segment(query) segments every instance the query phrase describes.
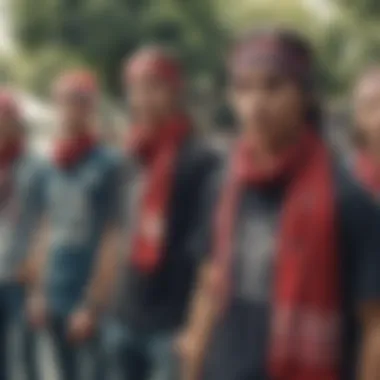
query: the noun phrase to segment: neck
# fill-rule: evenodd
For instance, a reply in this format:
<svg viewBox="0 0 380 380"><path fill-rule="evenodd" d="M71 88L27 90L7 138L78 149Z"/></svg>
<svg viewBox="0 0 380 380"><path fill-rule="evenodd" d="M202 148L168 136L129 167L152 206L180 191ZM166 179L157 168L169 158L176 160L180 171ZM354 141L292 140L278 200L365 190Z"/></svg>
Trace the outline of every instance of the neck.
<svg viewBox="0 0 380 380"><path fill-rule="evenodd" d="M153 134L158 133L158 132L161 128L166 126L181 115L183 114L183 112L179 110L174 110L170 112L167 112L158 116L153 119L147 120L136 120L137 126L138 124L140 128L142 127L146 134Z"/></svg>
<svg viewBox="0 0 380 380"><path fill-rule="evenodd" d="M279 156L298 144L300 139L303 134L303 128L296 128L294 132L280 138L270 140L266 140L254 133L250 132L246 133L243 139L248 142L248 145L252 145L255 147L256 159L259 159L265 161L274 157Z"/></svg>
<svg viewBox="0 0 380 380"><path fill-rule="evenodd" d="M90 128L88 125L86 125L73 129L68 128L63 131L62 136L64 139L68 139L77 138L89 134L91 129Z"/></svg>
<svg viewBox="0 0 380 380"><path fill-rule="evenodd" d="M375 164L380 165L380 150L378 145L376 144L369 144L364 151L365 153Z"/></svg>

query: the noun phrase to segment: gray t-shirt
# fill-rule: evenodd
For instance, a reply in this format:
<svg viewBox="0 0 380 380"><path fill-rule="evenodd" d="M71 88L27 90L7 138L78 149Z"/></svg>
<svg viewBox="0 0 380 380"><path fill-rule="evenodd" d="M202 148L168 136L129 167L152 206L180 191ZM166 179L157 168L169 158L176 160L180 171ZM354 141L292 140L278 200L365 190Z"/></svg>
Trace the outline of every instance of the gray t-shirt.
<svg viewBox="0 0 380 380"><path fill-rule="evenodd" d="M270 191L266 194L260 193L251 193L247 192L241 203L241 207L240 214L236 245L237 251L235 266L236 295L240 298L251 301L267 303L271 297L273 270L273 265L275 249L275 232L278 220L279 212L280 194L277 192Z"/></svg>
<svg viewBox="0 0 380 380"><path fill-rule="evenodd" d="M223 379L251 379L264 380L266 375L266 356L270 322L274 271L276 236L280 213L283 192L281 187L276 188L256 189L246 189L240 202L235 233L235 249L233 267L233 288L231 304L223 324L223 332L215 335L207 362L216 363L221 358L230 357L232 361L230 366L219 366L221 373L213 364L210 378L214 379L221 375ZM207 371L204 378L208 380ZM206 365L206 371L210 368ZM230 352L234 353L232 358Z"/></svg>

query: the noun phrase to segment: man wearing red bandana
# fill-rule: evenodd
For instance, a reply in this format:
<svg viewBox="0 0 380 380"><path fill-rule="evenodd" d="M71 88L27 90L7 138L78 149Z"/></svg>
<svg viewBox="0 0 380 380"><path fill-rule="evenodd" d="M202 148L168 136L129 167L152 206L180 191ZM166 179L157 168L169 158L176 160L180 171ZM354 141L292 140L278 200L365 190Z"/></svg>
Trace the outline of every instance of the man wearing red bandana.
<svg viewBox="0 0 380 380"><path fill-rule="evenodd" d="M32 243L34 228L40 221L41 212L41 190L40 185L44 170L40 162L27 151L25 137L24 124L15 96L6 89L0 89L0 236L0 334L1 338L0 351L0 379L8 379L9 373L14 373L9 365L10 359L9 355L12 351L14 339L8 340L12 325L16 323L19 332L18 336L22 338L21 345L21 371L25 373L28 379L36 380L38 376L34 354L36 348L32 332L28 329L23 316L23 304L25 289L29 284L30 278L29 266L31 251L29 247Z"/></svg>
<svg viewBox="0 0 380 380"><path fill-rule="evenodd" d="M205 203L210 206L215 199L215 210L204 215L200 222L200 254L209 253L202 268L198 290L188 324L178 342L182 363L183 379L192 380L373 380L377 379L380 348L378 333L380 322L380 234L380 210L336 159L323 140L315 95L312 51L307 42L292 31L271 29L257 31L243 37L232 51L229 69L229 92L231 103L240 125L239 132L223 171L215 173L205 194Z"/></svg>
<svg viewBox="0 0 380 380"><path fill-rule="evenodd" d="M183 106L183 80L179 63L175 57L161 47L145 47L134 54L125 64L124 80L132 124L128 129L126 145L127 156L130 164L127 174L127 215L129 235L123 258L115 305L112 312L114 319L109 331L111 353L124 379L144 380L158 374L166 379L176 377L172 343L173 337L183 321L196 265L191 249L194 224L198 217L199 195L210 169L217 163L217 157L199 138Z"/></svg>
<svg viewBox="0 0 380 380"><path fill-rule="evenodd" d="M105 379L104 360L102 355L99 334L99 314L104 302L103 279L117 252L116 241L119 233L116 201L118 200L117 192L120 187L118 180L119 165L116 158L93 133L97 106L98 94L96 79L92 73L85 71L67 72L59 77L54 86L53 93L55 105L59 119L59 134L53 148L51 162L44 179L45 216L48 226L45 233L48 237L47 247L41 248L42 255L45 254L41 274L30 297L28 306L30 322L36 328L45 328L52 339L57 355L58 369L63 380L83 379L83 371L86 367L85 363L91 363L91 379Z"/></svg>

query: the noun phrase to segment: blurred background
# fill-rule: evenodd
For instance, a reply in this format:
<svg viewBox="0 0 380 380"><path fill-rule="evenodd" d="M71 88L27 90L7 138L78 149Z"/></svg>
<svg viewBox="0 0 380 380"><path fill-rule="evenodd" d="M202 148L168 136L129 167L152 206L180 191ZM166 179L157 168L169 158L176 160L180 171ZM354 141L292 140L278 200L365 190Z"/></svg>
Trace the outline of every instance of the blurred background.
<svg viewBox="0 0 380 380"><path fill-rule="evenodd" d="M200 126L209 130L228 130L232 121L225 105L224 90L224 64L229 42L236 34L255 25L268 23L281 24L298 29L311 39L315 46L319 59L318 85L325 104L327 128L334 144L343 151L348 145L350 106L350 88L358 72L367 64L380 61L380 0L0 0L0 81L15 88L21 101L33 147L41 154L46 154L54 131L54 116L49 100L49 91L52 79L64 69L80 66L88 66L98 73L103 90L101 110L101 123L107 136L112 140L125 125L125 117L120 82L120 71L123 58L143 43L161 42L171 46L178 51L189 77L187 97ZM54 369L46 359L45 364L48 379L53 379ZM51 354L46 350L46 358Z"/></svg>
<svg viewBox="0 0 380 380"><path fill-rule="evenodd" d="M176 48L182 58L189 76L188 97L203 127L226 126L231 122L224 106L223 87L224 56L230 39L238 32L258 24L279 23L299 29L313 41L320 57L319 85L328 109L332 136L343 147L346 128L341 127L349 114L349 103L347 99L352 81L363 66L380 58L380 2L376 0L103 0L0 0L0 80L4 83L11 83L19 91L28 121L34 146L42 152L47 148L52 129L52 118L48 100L50 82L55 75L66 68L81 65L91 66L99 75L104 91L102 110L103 125L110 133L122 127L122 107L120 83L121 60L143 42L162 42Z"/></svg>

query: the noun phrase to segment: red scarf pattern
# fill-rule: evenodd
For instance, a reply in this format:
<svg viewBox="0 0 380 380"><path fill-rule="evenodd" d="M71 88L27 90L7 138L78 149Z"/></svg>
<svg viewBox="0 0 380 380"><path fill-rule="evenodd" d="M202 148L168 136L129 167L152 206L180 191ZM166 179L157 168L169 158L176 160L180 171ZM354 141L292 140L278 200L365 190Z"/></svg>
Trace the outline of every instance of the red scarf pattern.
<svg viewBox="0 0 380 380"><path fill-rule="evenodd" d="M237 208L244 186L259 185L276 179L285 173L289 176L288 188L285 198L277 241L276 270L274 289L273 310L269 359L269 372L272 380L335 380L339 379L340 349L340 281L337 251L332 177L328 151L320 139L313 134L307 133L299 145L264 170L259 170L255 165L246 148L239 143L232 158L228 179L223 191L216 219L214 254L216 267L218 275L215 281L216 296L227 302L229 292L231 271L233 262L232 251L233 233Z"/></svg>
<svg viewBox="0 0 380 380"><path fill-rule="evenodd" d="M143 165L145 180L142 192L137 226L132 240L131 263L142 273L150 274L158 267L161 261L165 242L168 207L174 180L174 172L178 154L183 142L189 133L189 123L186 117L181 116L174 119L154 132L146 133L139 126L132 127L132 136L128 141L128 151L140 159Z"/></svg>
<svg viewBox="0 0 380 380"><path fill-rule="evenodd" d="M97 140L93 134L89 133L85 133L76 137L60 139L56 141L53 151L53 159L58 168L67 169L73 166L77 163L88 153L96 146Z"/></svg>

